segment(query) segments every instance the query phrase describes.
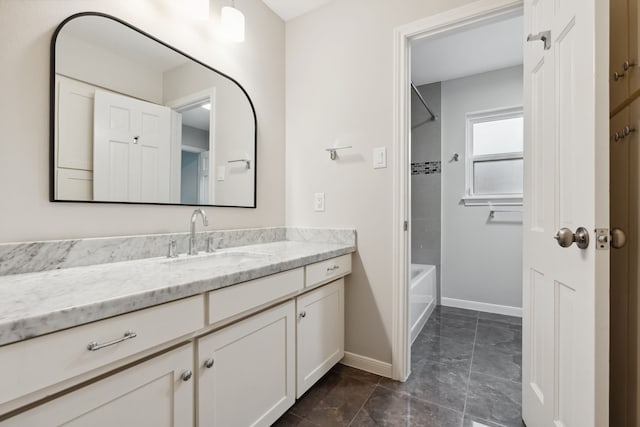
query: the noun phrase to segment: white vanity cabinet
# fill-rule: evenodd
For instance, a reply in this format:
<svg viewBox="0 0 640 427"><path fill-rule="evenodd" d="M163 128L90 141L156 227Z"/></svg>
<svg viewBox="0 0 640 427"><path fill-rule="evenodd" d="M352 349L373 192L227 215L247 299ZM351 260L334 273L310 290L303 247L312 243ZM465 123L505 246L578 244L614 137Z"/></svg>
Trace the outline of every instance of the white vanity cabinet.
<svg viewBox="0 0 640 427"><path fill-rule="evenodd" d="M344 279L340 279L296 298L297 322L297 390L296 397L298 398L337 363L344 357Z"/></svg>
<svg viewBox="0 0 640 427"><path fill-rule="evenodd" d="M0 389L0 427L65 425L74 426L195 426L220 427L269 426L284 414L304 392L343 358L344 350L344 276L351 271L351 254L277 273L187 298L105 319L0 347L0 376L4 385Z"/></svg>
<svg viewBox="0 0 640 427"><path fill-rule="evenodd" d="M193 426L194 389L193 366L193 348L190 343L159 355L139 364L102 379L0 423L2 427L22 427L57 426L62 425L71 426L111 427L116 426L154 427L171 426Z"/></svg>
<svg viewBox="0 0 640 427"><path fill-rule="evenodd" d="M289 301L198 339L198 425L210 427L224 427L269 426L279 418L295 401L295 302Z"/></svg>

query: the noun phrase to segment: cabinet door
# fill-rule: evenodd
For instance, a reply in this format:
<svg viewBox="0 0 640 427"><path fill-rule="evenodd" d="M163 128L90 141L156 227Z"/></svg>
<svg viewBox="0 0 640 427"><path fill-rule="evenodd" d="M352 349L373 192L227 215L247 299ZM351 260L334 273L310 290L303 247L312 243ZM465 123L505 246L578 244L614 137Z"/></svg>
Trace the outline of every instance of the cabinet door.
<svg viewBox="0 0 640 427"><path fill-rule="evenodd" d="M194 382L188 374L193 367L193 346L189 344L161 355L58 398L0 423L3 427L8 426L77 426L108 427L119 426L178 427L194 425Z"/></svg>
<svg viewBox="0 0 640 427"><path fill-rule="evenodd" d="M226 427L269 426L279 418L295 401L294 377L295 373L295 334L294 329L295 303L290 301L237 323L199 339L198 344L199 371L198 375L199 385L198 406L197 413L200 426L215 427Z"/></svg>
<svg viewBox="0 0 640 427"><path fill-rule="evenodd" d="M297 298L297 397L299 397L336 364L344 355L344 279L340 279Z"/></svg>
<svg viewBox="0 0 640 427"><path fill-rule="evenodd" d="M632 62L629 57L630 40L629 29L629 24L633 22L629 20L629 1L636 1L634 0L610 0L610 104L610 108L613 110L623 102L629 95L629 83L631 78L634 78L637 73L630 69L625 69L624 64L627 61Z"/></svg>
<svg viewBox="0 0 640 427"><path fill-rule="evenodd" d="M616 309L611 310L610 319L610 361L610 426L624 426L629 425L626 418L627 412L627 391L629 378L628 363L628 339L629 277L629 244L624 247L617 249L612 248L610 252L610 305ZM625 108L611 119L610 164L610 228L620 228L629 233L629 203L630 199L629 186L630 146L634 144L635 135L631 134L625 136L624 127L633 125L629 122L629 108Z"/></svg>

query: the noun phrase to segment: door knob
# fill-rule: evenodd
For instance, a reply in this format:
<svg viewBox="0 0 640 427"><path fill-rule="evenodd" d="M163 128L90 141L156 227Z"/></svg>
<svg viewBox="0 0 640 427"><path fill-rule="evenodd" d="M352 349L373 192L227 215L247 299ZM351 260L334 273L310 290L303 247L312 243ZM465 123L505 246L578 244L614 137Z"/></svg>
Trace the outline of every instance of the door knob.
<svg viewBox="0 0 640 427"><path fill-rule="evenodd" d="M566 248L571 246L575 242L580 249L586 249L589 244L589 236L588 232L584 227L580 227L576 229L575 235L570 229L563 227L558 231L554 237L557 241L560 246Z"/></svg>
<svg viewBox="0 0 640 427"><path fill-rule="evenodd" d="M574 241L574 234L570 229L562 227L554 236L560 246L565 248L571 246Z"/></svg>
<svg viewBox="0 0 640 427"><path fill-rule="evenodd" d="M618 228L615 228L611 230L611 247L616 248L614 249L619 249L625 246L626 242L626 237L625 233L622 229Z"/></svg>

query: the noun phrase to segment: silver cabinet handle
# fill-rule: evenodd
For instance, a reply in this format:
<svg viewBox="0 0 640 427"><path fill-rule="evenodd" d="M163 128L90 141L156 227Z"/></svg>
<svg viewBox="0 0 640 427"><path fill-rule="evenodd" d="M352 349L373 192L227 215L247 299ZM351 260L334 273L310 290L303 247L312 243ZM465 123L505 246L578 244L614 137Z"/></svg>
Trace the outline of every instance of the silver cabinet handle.
<svg viewBox="0 0 640 427"><path fill-rule="evenodd" d="M630 68L635 66L636 64L628 60L622 64L623 70L623 72L617 72L617 71L613 73L613 79L614 81L618 81L624 77L625 77L626 73Z"/></svg>
<svg viewBox="0 0 640 427"><path fill-rule="evenodd" d="M138 337L136 333L132 331L126 331L122 337L117 339L100 344L95 341L90 342L87 346L88 351L96 351L106 347L114 345L133 338Z"/></svg>
<svg viewBox="0 0 640 427"><path fill-rule="evenodd" d="M214 362L215 362L213 358L210 358L205 360L204 365L207 368L212 368L214 366Z"/></svg>
<svg viewBox="0 0 640 427"><path fill-rule="evenodd" d="M190 380L192 378L192 374L193 375L191 370L186 370L188 371L184 371L181 376L181 379L186 382Z"/></svg>
<svg viewBox="0 0 640 427"><path fill-rule="evenodd" d="M305 318L306 316L306 311L303 311L299 313L299 317L301 318Z"/></svg>
<svg viewBox="0 0 640 427"><path fill-rule="evenodd" d="M340 268L338 265L333 265L332 267L328 267L327 270L327 272L329 272L337 270Z"/></svg>

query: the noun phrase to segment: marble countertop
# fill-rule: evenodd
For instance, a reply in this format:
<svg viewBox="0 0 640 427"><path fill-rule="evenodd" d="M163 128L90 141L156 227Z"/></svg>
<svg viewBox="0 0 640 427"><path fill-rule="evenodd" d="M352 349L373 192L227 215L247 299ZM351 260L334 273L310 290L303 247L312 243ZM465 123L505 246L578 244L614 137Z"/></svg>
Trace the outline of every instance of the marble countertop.
<svg viewBox="0 0 640 427"><path fill-rule="evenodd" d="M321 243L305 241L279 241L219 250L213 254L201 255L188 258L185 254L176 259L161 257L13 275L0 276L0 301L3 301L0 316L0 346L56 331L213 290L306 265L356 251L355 245L342 243Z"/></svg>

